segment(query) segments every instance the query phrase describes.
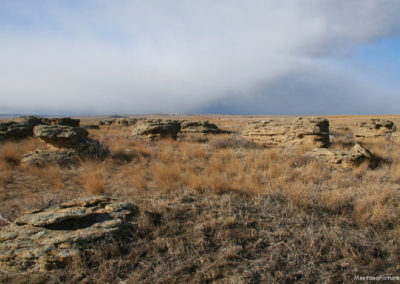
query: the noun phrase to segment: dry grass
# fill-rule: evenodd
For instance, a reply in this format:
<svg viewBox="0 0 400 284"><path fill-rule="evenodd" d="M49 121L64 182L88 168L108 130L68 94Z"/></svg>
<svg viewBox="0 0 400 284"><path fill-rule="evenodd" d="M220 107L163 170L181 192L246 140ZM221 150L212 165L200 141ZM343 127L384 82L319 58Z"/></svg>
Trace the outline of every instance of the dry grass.
<svg viewBox="0 0 400 284"><path fill-rule="evenodd" d="M355 274L362 275L399 274L400 270L397 264L400 260L400 244L397 237L400 232L400 144L389 140L364 141L365 146L385 161L377 169L371 169L365 164L352 168L330 168L316 161L305 158L303 154L309 150L306 146L294 150L261 148L234 135L210 137L207 143L165 140L156 142L139 141L131 138L129 128L115 129L104 127L100 130L91 131L91 136L100 140L110 148L111 158L103 162L83 161L81 167L61 170L50 165L42 169L26 168L17 164L21 155L32 148L32 141L20 145L4 144L0 146L0 181L1 213L12 221L24 211L17 204L22 204L25 210L35 207L46 207L57 201L92 194L104 194L132 201L140 207L141 217L129 239L117 245L117 252L112 256L99 251L72 264L65 278L60 277L65 271L57 271L52 275L36 275L49 282L94 282L105 283L112 279L120 279L128 282L220 282L241 283L277 282L349 282ZM350 130L359 122L352 118L338 117L331 120L336 132L332 145L333 149L348 149L355 143ZM224 121L212 117L211 121L228 130L238 130L247 118L234 118Z"/></svg>

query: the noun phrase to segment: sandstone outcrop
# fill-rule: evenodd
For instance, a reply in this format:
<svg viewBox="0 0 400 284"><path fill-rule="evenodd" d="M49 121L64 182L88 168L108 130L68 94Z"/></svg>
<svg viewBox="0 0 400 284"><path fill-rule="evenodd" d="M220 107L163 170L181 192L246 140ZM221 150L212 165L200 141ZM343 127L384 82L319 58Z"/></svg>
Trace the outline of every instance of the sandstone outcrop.
<svg viewBox="0 0 400 284"><path fill-rule="evenodd" d="M290 147L308 144L318 147L329 147L329 120L322 118L304 118L300 117L290 122L286 122L282 120L271 120L250 122L242 133L244 138L251 140L258 144L269 146Z"/></svg>
<svg viewBox="0 0 400 284"><path fill-rule="evenodd" d="M180 133L187 134L216 134L231 133L228 131L220 129L217 125L210 123L206 120L204 121L186 121L182 122L181 126L181 130Z"/></svg>
<svg viewBox="0 0 400 284"><path fill-rule="evenodd" d="M73 119L69 117L55 118L46 118L38 116L23 116L12 120L18 123L27 124L31 125L33 127L32 128L38 125L51 125L49 124L58 125L62 125L74 127L79 127L80 121L80 119Z"/></svg>
<svg viewBox="0 0 400 284"><path fill-rule="evenodd" d="M357 144L348 151L338 150L334 150L323 148L317 148L305 154L306 157L320 161L329 166L339 166L344 168L358 166L363 163L367 163L370 168L375 168L380 163L380 159L373 154L367 149L363 147L359 144Z"/></svg>
<svg viewBox="0 0 400 284"><path fill-rule="evenodd" d="M389 120L379 119L371 119L371 120L363 122L361 122L358 128L354 130L354 136L357 138L355 139L359 138L363 139L366 138L389 137L392 133L396 131L396 127L394 123L393 122Z"/></svg>
<svg viewBox="0 0 400 284"><path fill-rule="evenodd" d="M176 120L149 119L150 120L141 120L137 122L135 127L133 128L132 135L139 138L154 140L165 138L169 138L176 139L179 132L181 128L181 122Z"/></svg>
<svg viewBox="0 0 400 284"><path fill-rule="evenodd" d="M55 118L51 119L51 124L55 125L59 125L75 127L79 127L80 123L80 119L74 119L67 117L63 117L65 118Z"/></svg>
<svg viewBox="0 0 400 284"><path fill-rule="evenodd" d="M63 266L73 257L82 254L87 250L95 248L98 241L106 239L117 238L122 229L129 225L128 220L138 214L137 206L105 197L92 197L63 203L53 208L45 210L36 210L18 218L15 222L0 229L0 268L5 271L15 272L28 271L41 271Z"/></svg>
<svg viewBox="0 0 400 284"><path fill-rule="evenodd" d="M109 150L96 140L88 138L88 131L79 127L75 127L56 125L39 125L34 128L34 132L35 136L50 144L55 147L65 149L73 149L79 158L88 158L103 159L109 155ZM46 152L41 155L43 158L47 156L51 158L54 157L51 161L57 161L67 152L64 152L53 149L54 153ZM38 157L33 153L29 153L33 158ZM68 159L65 160L61 159L61 161L68 161ZM73 157L71 153L69 157Z"/></svg>
<svg viewBox="0 0 400 284"><path fill-rule="evenodd" d="M126 127L135 125L139 119L137 118L117 118L119 119L115 119L112 123L112 125L120 127Z"/></svg>
<svg viewBox="0 0 400 284"><path fill-rule="evenodd" d="M77 127L79 126L80 120L67 117L61 118L55 118L51 119L45 118L38 116L22 116L11 121L3 123L0 123L0 141L5 140L15 140L25 138L33 135L33 131L34 127L41 125L63 125Z"/></svg>
<svg viewBox="0 0 400 284"><path fill-rule="evenodd" d="M30 125L32 129L36 126L39 125L47 125L51 124L51 120L47 118L45 118L38 116L22 116L12 120L15 122L19 124L26 124Z"/></svg>
<svg viewBox="0 0 400 284"><path fill-rule="evenodd" d="M39 125L34 128L34 135L44 141L54 146L61 148L74 148L78 147L81 143L87 139L88 135L88 131L82 128L58 125Z"/></svg>
<svg viewBox="0 0 400 284"><path fill-rule="evenodd" d="M39 150L32 152L27 153L22 156L21 160L22 164L29 166L43 167L49 164L57 165L60 167L69 167L73 165L79 165L79 158L78 154L75 150L71 149L46 149L44 150Z"/></svg>
<svg viewBox="0 0 400 284"><path fill-rule="evenodd" d="M33 127L28 124L19 123L11 121L11 122L0 123L0 141L11 140L16 140L32 136L32 128Z"/></svg>

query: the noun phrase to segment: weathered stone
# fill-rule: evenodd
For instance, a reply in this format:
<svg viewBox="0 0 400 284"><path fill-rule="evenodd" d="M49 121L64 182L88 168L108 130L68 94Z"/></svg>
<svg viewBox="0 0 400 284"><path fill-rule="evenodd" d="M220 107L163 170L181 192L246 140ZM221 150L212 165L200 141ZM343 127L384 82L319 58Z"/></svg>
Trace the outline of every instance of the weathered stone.
<svg viewBox="0 0 400 284"><path fill-rule="evenodd" d="M206 120L207 121L186 121L182 122L181 126L181 130L180 133L185 134L217 134L230 133L229 131L220 129L217 125L210 123Z"/></svg>
<svg viewBox="0 0 400 284"><path fill-rule="evenodd" d="M58 125L39 125L34 128L34 135L39 138L52 145L61 148L76 148L80 144L87 138L88 134L87 130L77 127L64 126Z"/></svg>
<svg viewBox="0 0 400 284"><path fill-rule="evenodd" d="M79 165L79 155L76 150L70 149L46 149L44 150L39 150L32 152L27 153L23 155L21 160L22 164L29 166L43 167L49 164L53 164L57 165L61 167L69 167L73 165Z"/></svg>
<svg viewBox="0 0 400 284"><path fill-rule="evenodd" d="M133 130L132 135L137 137L142 138L153 140L165 138L171 138L176 139L177 135L181 128L181 122L176 120L149 119L150 120L142 120L137 122Z"/></svg>
<svg viewBox="0 0 400 284"><path fill-rule="evenodd" d="M47 125L51 124L51 120L49 119L38 116L22 116L13 120L14 121L20 124L29 124L31 127L32 128L38 125Z"/></svg>
<svg viewBox="0 0 400 284"><path fill-rule="evenodd" d="M80 119L74 119L67 117L63 117L65 118L55 118L51 119L51 124L55 125L59 125L75 127L79 127L80 123Z"/></svg>
<svg viewBox="0 0 400 284"><path fill-rule="evenodd" d="M28 124L19 123L11 121L11 122L0 123L0 141L11 140L16 140L32 136L32 126Z"/></svg>
<svg viewBox="0 0 400 284"><path fill-rule="evenodd" d="M63 118L57 118L51 119L45 118L38 116L22 116L13 120L9 122L4 123L0 123L0 140L13 140L25 138L33 135L33 128L40 125L48 125L52 124L57 125L68 125L73 126L71 125L79 126L79 119Z"/></svg>
<svg viewBox="0 0 400 284"><path fill-rule="evenodd" d="M137 121L139 121L139 119L137 118L117 118L119 119L115 119L112 123L112 125L120 127L126 127L136 125Z"/></svg>
<svg viewBox="0 0 400 284"><path fill-rule="evenodd" d="M334 150L323 148L317 148L305 154L306 157L320 161L330 166L339 166L344 168L358 166L363 163L367 163L370 168L374 168L380 163L380 159L374 155L367 149L363 147L359 144L357 144L348 151L338 150Z"/></svg>
<svg viewBox="0 0 400 284"><path fill-rule="evenodd" d="M357 138L362 138L360 139L368 138L387 137L391 135L392 133L396 131L396 127L394 123L390 120L378 119L375 118L368 121L362 122L361 122L359 126L354 132L354 136Z"/></svg>
<svg viewBox="0 0 400 284"><path fill-rule="evenodd" d="M92 197L63 203L56 207L45 210L36 210L19 218L13 224L3 227L0 231L0 268L5 271L15 272L28 271L40 271L62 266L72 257L82 254L86 250L96 248L96 241L116 237L121 229L128 224L128 219L138 214L137 206L127 203L122 203L108 197Z"/></svg>
<svg viewBox="0 0 400 284"><path fill-rule="evenodd" d="M281 120L271 120L252 122L247 125L246 129L242 133L244 137L262 145L269 146L291 147L305 144L309 144L318 147L327 147L329 144L329 120L322 118L303 118L301 117L289 122Z"/></svg>

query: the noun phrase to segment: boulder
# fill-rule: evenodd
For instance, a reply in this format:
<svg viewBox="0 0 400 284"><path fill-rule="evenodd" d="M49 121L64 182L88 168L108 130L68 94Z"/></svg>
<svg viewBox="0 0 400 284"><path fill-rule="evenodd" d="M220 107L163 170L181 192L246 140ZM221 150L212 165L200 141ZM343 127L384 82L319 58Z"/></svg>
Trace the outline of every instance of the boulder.
<svg viewBox="0 0 400 284"><path fill-rule="evenodd" d="M30 166L43 167L49 164L57 165L60 167L69 167L73 165L79 165L79 155L76 150L70 149L46 149L44 150L39 150L27 153L22 156L21 161L23 165Z"/></svg>
<svg viewBox="0 0 400 284"><path fill-rule="evenodd" d="M230 133L230 131L223 130L219 128L218 127L217 125L210 123L206 120L204 121L186 121L182 122L181 127L181 129L180 133L185 134L217 134Z"/></svg>
<svg viewBox="0 0 400 284"><path fill-rule="evenodd" d="M323 148L317 148L310 151L305 154L306 157L320 161L329 166L338 166L346 168L351 167L358 166L363 163L367 163L370 168L375 168L380 164L381 160L373 154L370 151L359 144L357 144L348 151L338 150L334 150Z"/></svg>
<svg viewBox="0 0 400 284"><path fill-rule="evenodd" d="M374 118L367 121L361 122L359 126L354 132L354 136L357 138L362 138L360 139L368 138L387 137L391 135L392 133L396 131L396 127L394 123L392 121L388 120Z"/></svg>
<svg viewBox="0 0 400 284"><path fill-rule="evenodd" d="M129 226L129 219L138 214L138 210L136 206L125 202L121 202L107 197L92 197L63 203L55 207L45 210L35 210L17 219L11 224L2 228L0 232L0 268L4 271L14 272L31 271L42 271L63 266L72 258L95 248L99 241L117 238L123 228Z"/></svg>
<svg viewBox="0 0 400 284"><path fill-rule="evenodd" d="M39 125L34 128L34 135L39 138L52 145L61 148L76 148L80 144L87 139L88 131L82 128L58 125Z"/></svg>
<svg viewBox="0 0 400 284"><path fill-rule="evenodd" d="M131 134L136 137L141 138L153 140L165 138L169 138L176 139L179 132L181 128L181 122L176 120L149 119L150 120L141 120L137 122Z"/></svg>
<svg viewBox="0 0 400 284"><path fill-rule="evenodd" d="M32 126L28 124L19 123L11 121L11 122L0 123L0 141L11 140L16 140L32 136Z"/></svg>
<svg viewBox="0 0 400 284"><path fill-rule="evenodd" d="M292 147L307 144L317 147L329 147L329 120L322 118L304 118L300 117L292 121L288 122L281 120L270 120L251 122L249 123L242 133L244 138L251 140L256 143L267 146Z"/></svg>

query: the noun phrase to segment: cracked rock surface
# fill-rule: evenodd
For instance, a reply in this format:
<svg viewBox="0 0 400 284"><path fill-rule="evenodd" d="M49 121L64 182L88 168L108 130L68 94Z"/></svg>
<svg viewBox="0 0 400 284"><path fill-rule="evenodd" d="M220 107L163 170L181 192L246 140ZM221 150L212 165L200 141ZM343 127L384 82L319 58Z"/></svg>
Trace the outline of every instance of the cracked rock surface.
<svg viewBox="0 0 400 284"><path fill-rule="evenodd" d="M53 208L45 210L36 210L22 216L9 225L0 229L0 268L6 271L17 272L31 270L45 270L62 266L72 257L81 254L87 249L93 248L98 240L112 238L127 224L128 219L138 214L137 207L129 203L120 202L107 197L91 197L63 203Z"/></svg>

